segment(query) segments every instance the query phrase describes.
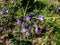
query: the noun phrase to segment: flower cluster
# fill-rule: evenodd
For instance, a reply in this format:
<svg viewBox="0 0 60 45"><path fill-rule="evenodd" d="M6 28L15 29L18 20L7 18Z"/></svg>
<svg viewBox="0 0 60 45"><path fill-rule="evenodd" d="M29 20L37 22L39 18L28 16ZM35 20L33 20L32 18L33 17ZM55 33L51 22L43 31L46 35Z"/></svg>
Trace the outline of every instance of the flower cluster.
<svg viewBox="0 0 60 45"><path fill-rule="evenodd" d="M30 23L32 18L36 18L37 19L41 21L39 22L43 22L44 21L44 17L43 16L39 16L35 14L33 15L28 16L28 15L22 18L17 19L17 24L20 24L25 21L29 23Z"/></svg>
<svg viewBox="0 0 60 45"><path fill-rule="evenodd" d="M44 33L45 33L46 30L40 28L38 23L35 21L34 21L32 25L31 20L31 19L36 18L36 20L39 20L39 22L43 22L44 21L44 17L43 16L39 16L35 14L33 15L28 15L22 18L17 19L17 20L16 24L21 26L21 31L19 31L23 34L21 35L27 35L25 36L31 37L32 35L31 34L35 33L34 36L38 36L39 35L40 36ZM25 23L22 27L22 25L25 21ZM43 30L44 32L42 32Z"/></svg>

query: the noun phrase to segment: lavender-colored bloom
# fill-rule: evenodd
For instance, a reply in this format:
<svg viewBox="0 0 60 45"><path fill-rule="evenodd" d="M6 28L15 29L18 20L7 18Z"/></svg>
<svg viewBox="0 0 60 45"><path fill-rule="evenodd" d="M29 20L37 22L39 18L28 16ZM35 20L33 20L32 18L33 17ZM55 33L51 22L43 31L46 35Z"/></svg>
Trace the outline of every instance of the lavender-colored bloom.
<svg viewBox="0 0 60 45"><path fill-rule="evenodd" d="M37 34L41 34L42 30L43 29L40 29L38 25L35 23L34 22L35 27L35 31Z"/></svg>
<svg viewBox="0 0 60 45"><path fill-rule="evenodd" d="M41 30L38 26L38 29L37 26L35 30L36 34L41 34L42 32L42 28Z"/></svg>
<svg viewBox="0 0 60 45"><path fill-rule="evenodd" d="M26 31L29 33L30 33L30 30Z"/></svg>
<svg viewBox="0 0 60 45"><path fill-rule="evenodd" d="M39 16L37 17L42 23L44 21L44 17L43 16Z"/></svg>
<svg viewBox="0 0 60 45"><path fill-rule="evenodd" d="M21 32L24 33L26 32L25 26L24 28L23 26Z"/></svg>
<svg viewBox="0 0 60 45"><path fill-rule="evenodd" d="M35 30L36 33L38 33L38 27L36 27Z"/></svg>
<svg viewBox="0 0 60 45"><path fill-rule="evenodd" d="M21 21L18 19L16 24L21 24Z"/></svg>
<svg viewBox="0 0 60 45"><path fill-rule="evenodd" d="M24 20L23 21L23 17L18 19L17 20L17 24L21 24Z"/></svg>
<svg viewBox="0 0 60 45"><path fill-rule="evenodd" d="M26 16L26 21L30 21L30 17L28 16Z"/></svg>
<svg viewBox="0 0 60 45"><path fill-rule="evenodd" d="M42 21L45 19L42 17L38 17L39 20Z"/></svg>
<svg viewBox="0 0 60 45"><path fill-rule="evenodd" d="M35 32L38 33L38 25L35 23L34 22L35 28Z"/></svg>

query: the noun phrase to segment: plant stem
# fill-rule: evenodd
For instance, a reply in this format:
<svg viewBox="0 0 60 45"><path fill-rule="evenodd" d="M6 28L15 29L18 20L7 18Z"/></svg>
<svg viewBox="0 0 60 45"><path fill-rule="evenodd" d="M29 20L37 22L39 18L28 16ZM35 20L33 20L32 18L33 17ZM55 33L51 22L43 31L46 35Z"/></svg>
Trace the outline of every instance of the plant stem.
<svg viewBox="0 0 60 45"><path fill-rule="evenodd" d="M24 14L25 17L26 15L27 11L29 3L29 2L28 0L27 4Z"/></svg>

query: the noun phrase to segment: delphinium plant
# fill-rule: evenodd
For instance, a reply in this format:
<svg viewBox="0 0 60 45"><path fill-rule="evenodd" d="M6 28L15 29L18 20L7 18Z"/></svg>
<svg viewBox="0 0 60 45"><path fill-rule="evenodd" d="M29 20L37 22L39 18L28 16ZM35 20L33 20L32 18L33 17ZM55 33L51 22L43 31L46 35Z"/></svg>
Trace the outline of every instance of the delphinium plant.
<svg viewBox="0 0 60 45"><path fill-rule="evenodd" d="M29 27L31 25L32 22L30 23L30 25L29 25L29 22L26 21L25 19L24 21L26 21L26 22L24 23L24 25L21 25L21 27L17 27L16 32L14 31L13 32L15 32L15 33L13 33L14 35L17 34L15 38L18 40L25 40L29 38L30 41L36 40L37 41L39 40L39 42L34 42L39 44L41 43L41 44L45 44L48 45L51 44L52 45L52 42L54 42L54 39L53 39L54 38L54 34L55 34L56 18L54 17L53 18L50 18L47 20L48 19L42 18L43 20L39 20L39 18L36 19L35 22L33 22L33 25L30 27L31 29L29 30ZM40 42L41 41L40 38L43 39L42 42ZM37 23L36 20L39 20ZM33 18L32 20L34 20ZM19 34L21 34L20 36ZM33 38L32 36L34 36ZM35 18L36 18L36 15ZM22 23L23 24L23 22ZM43 23L43 22L45 22ZM39 23L39 25L38 24ZM19 28L21 28L19 29ZM18 32L16 33L16 32ZM21 37L23 37L21 38ZM50 41L48 42L48 41ZM51 41L53 41L51 42ZM41 17L40 18L41 18ZM21 20L20 20L21 21ZM27 22L27 23L26 22ZM19 23L20 24L20 23ZM18 29L18 30L17 29ZM19 33L20 32L20 33ZM17 37L17 38L16 37ZM19 37L19 38L18 37ZM30 37L30 38L29 37ZM48 43L48 44L47 43ZM55 44L55 43L54 43Z"/></svg>
<svg viewBox="0 0 60 45"><path fill-rule="evenodd" d="M8 44L13 45L33 45L31 44L35 45L39 44L37 45L45 45L43 44L48 45L57 45L55 44L59 45L57 44L60 43L58 40L59 38L58 39L59 35L59 32L60 28L58 26L56 22L56 18L54 17L50 17L52 18L48 17L48 18L45 16L49 15L47 16L53 16L56 12L56 7L55 7L53 2L49 2L48 0L42 1L44 0L3 0L4 3L2 4L0 4L0 28L1 28L3 29L0 29L1 31L0 30L1 34L0 35L1 35L0 39L3 40L4 45L10 45ZM5 43L10 42L7 44Z"/></svg>

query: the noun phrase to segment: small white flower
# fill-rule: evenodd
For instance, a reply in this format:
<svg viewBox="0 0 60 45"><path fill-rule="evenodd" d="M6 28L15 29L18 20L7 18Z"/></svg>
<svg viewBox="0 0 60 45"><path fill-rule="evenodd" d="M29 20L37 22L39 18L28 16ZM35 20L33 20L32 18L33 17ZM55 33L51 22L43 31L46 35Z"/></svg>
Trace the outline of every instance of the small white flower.
<svg viewBox="0 0 60 45"><path fill-rule="evenodd" d="M27 36L31 35L30 34L27 30L26 35Z"/></svg>
<svg viewBox="0 0 60 45"><path fill-rule="evenodd" d="M8 12L10 11L6 10L7 13L10 13Z"/></svg>

